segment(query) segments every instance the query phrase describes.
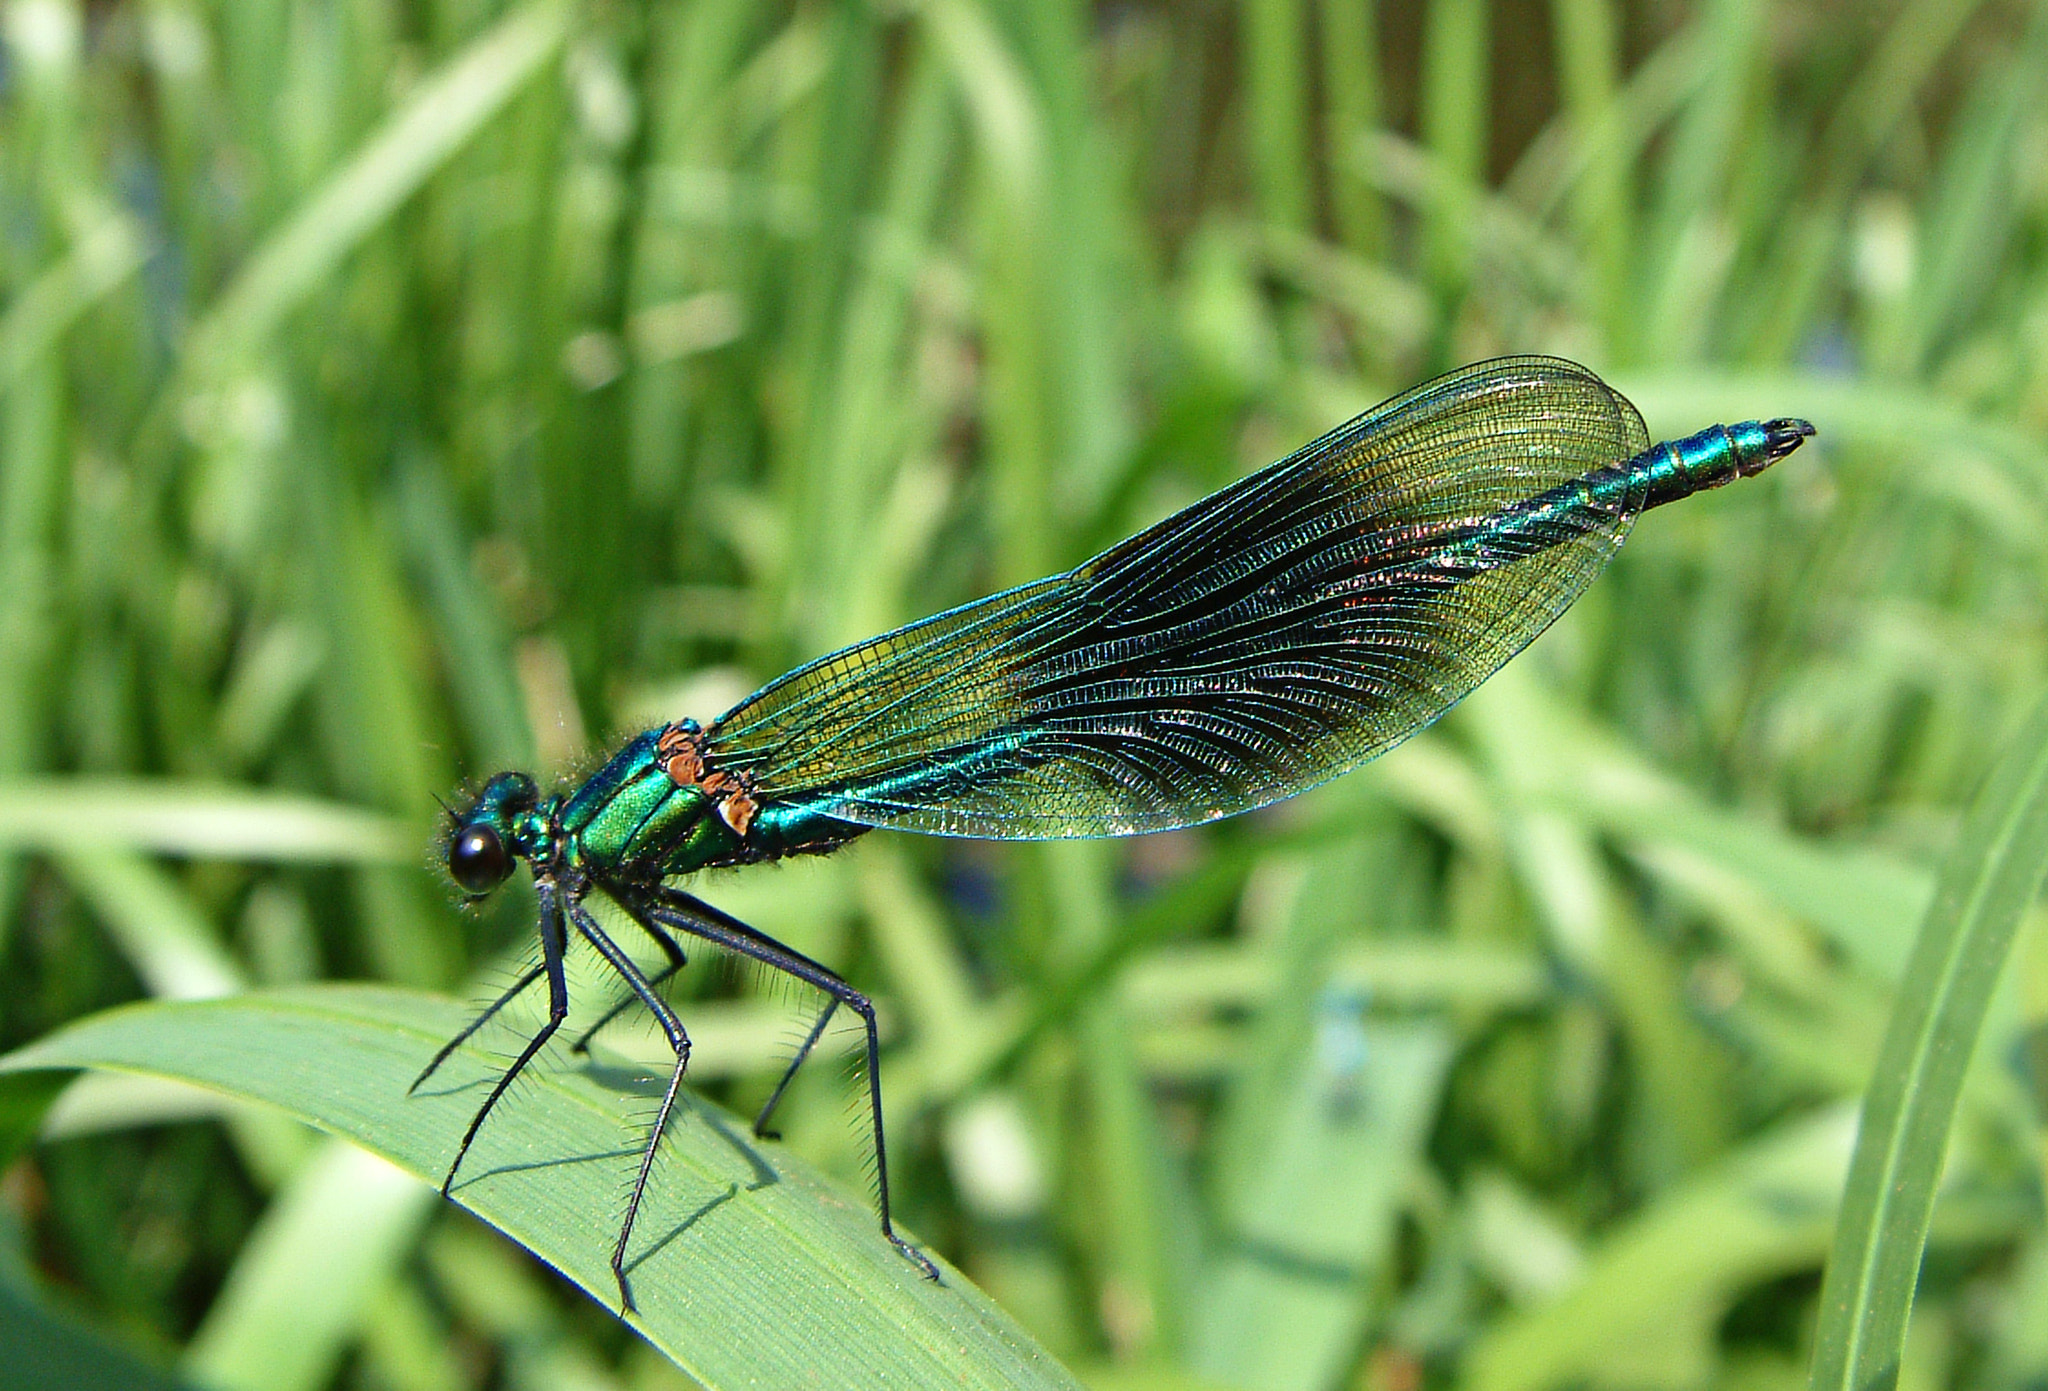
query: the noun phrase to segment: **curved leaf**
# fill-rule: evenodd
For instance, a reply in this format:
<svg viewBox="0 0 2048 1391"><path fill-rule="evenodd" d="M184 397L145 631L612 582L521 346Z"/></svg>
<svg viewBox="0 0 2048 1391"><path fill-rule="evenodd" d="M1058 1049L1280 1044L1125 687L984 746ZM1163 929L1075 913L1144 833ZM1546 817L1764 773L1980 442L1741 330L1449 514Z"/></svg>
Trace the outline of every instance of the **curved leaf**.
<svg viewBox="0 0 2048 1391"><path fill-rule="evenodd" d="M1903 979L1865 1104L1824 1285L1810 1384L1816 1391L1868 1391L1897 1383L1919 1267L1963 1079L2017 927L2038 890L2048 863L2048 703L2041 705L1975 802L1947 861Z"/></svg>
<svg viewBox="0 0 2048 1391"><path fill-rule="evenodd" d="M753 1144L744 1125L686 1093L678 1107L636 1229L629 1273L640 1309L636 1328L707 1388L816 1385L1075 1388L1077 1384L997 1307L949 1268L940 1284L926 1280L879 1236L870 1203L841 1192L786 1152ZM466 1021L462 1007L444 998L379 988L329 985L195 1002L137 1004L94 1016L0 1060L0 1070L95 1067L176 1078L278 1106L313 1125L356 1141L416 1175L437 1179L501 1060L482 1047L465 1047L414 1097L405 1090L433 1049ZM644 1114L651 1110L659 1079L597 1063L572 1070L536 1069L480 1134L455 1191L456 1200L539 1255L608 1306L616 1297L608 1262Z"/></svg>

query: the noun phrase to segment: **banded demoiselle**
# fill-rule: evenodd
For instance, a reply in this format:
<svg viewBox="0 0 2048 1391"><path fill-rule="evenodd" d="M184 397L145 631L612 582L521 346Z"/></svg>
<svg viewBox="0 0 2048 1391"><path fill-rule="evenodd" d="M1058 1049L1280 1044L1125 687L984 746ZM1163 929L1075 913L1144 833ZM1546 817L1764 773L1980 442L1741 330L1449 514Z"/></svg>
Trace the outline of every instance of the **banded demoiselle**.
<svg viewBox="0 0 2048 1391"><path fill-rule="evenodd" d="M631 992L599 1025L636 1000L654 1015L676 1055L611 1256L623 1308L633 1308L625 1263L633 1225L690 1053L686 1030L656 986L685 963L678 935L706 940L815 986L828 1000L754 1124L758 1135L838 1007L862 1022L881 1233L932 1278L937 1267L892 1227L874 1005L840 976L668 882L693 871L832 851L876 827L997 840L1119 836L1193 825L1261 807L1337 777L1427 726L1542 632L1600 572L1642 511L1761 471L1795 450L1814 428L1794 418L1720 426L1653 448L1636 409L1588 370L1562 359L1515 356L1470 366L1413 389L1067 572L984 598L817 659L764 686L705 729L686 719L639 734L575 791L545 798L526 774L498 773L453 821L445 862L462 890L481 896L527 860L538 892L541 959L428 1063L415 1088L485 1021L545 975L549 1015L491 1089L464 1133L441 1189L444 1195L492 1107L567 1017L564 957L572 930L596 949ZM615 901L661 952L666 966L649 978L607 933L584 902L594 888Z"/></svg>

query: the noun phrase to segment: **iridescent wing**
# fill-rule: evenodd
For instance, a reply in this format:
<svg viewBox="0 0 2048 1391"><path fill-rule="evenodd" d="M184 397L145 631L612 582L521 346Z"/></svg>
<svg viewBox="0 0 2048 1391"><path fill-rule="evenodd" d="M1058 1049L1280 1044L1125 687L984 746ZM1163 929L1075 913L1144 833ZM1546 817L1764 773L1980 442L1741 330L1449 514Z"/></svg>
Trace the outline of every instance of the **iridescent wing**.
<svg viewBox="0 0 2048 1391"><path fill-rule="evenodd" d="M856 823L951 835L1020 839L1121 835L1191 825L1284 799L1349 770L1432 722L1546 628L1607 563L1642 505L1642 491L1566 487L1649 448L1634 407L1585 369L1561 360L1523 357L1478 364L1415 389L1071 570L952 610L824 657L781 678L732 709L708 733L711 762L751 774L759 794ZM1506 522L1538 495L1549 495L1540 529Z"/></svg>

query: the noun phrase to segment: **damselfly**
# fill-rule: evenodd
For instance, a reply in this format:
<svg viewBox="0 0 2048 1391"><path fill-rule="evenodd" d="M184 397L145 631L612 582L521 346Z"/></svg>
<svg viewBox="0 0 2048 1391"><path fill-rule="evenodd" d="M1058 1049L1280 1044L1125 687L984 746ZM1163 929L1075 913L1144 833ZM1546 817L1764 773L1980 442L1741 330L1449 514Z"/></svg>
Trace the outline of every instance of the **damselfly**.
<svg viewBox="0 0 2048 1391"><path fill-rule="evenodd" d="M669 882L697 870L833 851L875 827L997 840L1121 836L1205 823L1290 797L1356 767L1435 720L1544 630L1604 567L1641 511L1763 471L1814 432L1793 418L1719 426L1653 448L1636 409L1586 369L1559 359L1517 356L1470 366L1414 389L1071 570L942 613L810 662L751 695L705 729L686 719L641 733L572 793L545 797L526 774L498 773L455 819L445 854L450 875L471 895L490 892L526 859L538 894L541 959L426 1065L421 1083L479 1026L544 976L549 1016L496 1081L467 1128L441 1188L445 1195L488 1113L569 1014L564 955L572 932L597 950L660 1025L676 1059L641 1157L611 1260L623 1307L632 1308L626 1258L633 1225L691 1050L683 1024L656 988L685 962L679 935L710 941L815 986L828 1000L754 1124L758 1134L839 1007L861 1020L882 1235L934 1279L937 1267L894 1230L883 1128L876 1012L868 997L835 974ZM615 901L666 961L651 978L612 939L585 903L594 889Z"/></svg>

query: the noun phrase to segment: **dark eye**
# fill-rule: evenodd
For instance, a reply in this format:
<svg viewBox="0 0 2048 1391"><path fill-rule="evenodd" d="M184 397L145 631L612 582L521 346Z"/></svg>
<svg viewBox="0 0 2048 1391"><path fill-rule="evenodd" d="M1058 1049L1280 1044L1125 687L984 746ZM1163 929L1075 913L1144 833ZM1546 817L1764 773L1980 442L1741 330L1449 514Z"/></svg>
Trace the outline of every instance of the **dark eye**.
<svg viewBox="0 0 2048 1391"><path fill-rule="evenodd" d="M448 847L448 866L450 874L462 888L473 894L485 893L503 882L510 874L512 867L511 859L497 832L487 825L473 824L460 829Z"/></svg>

